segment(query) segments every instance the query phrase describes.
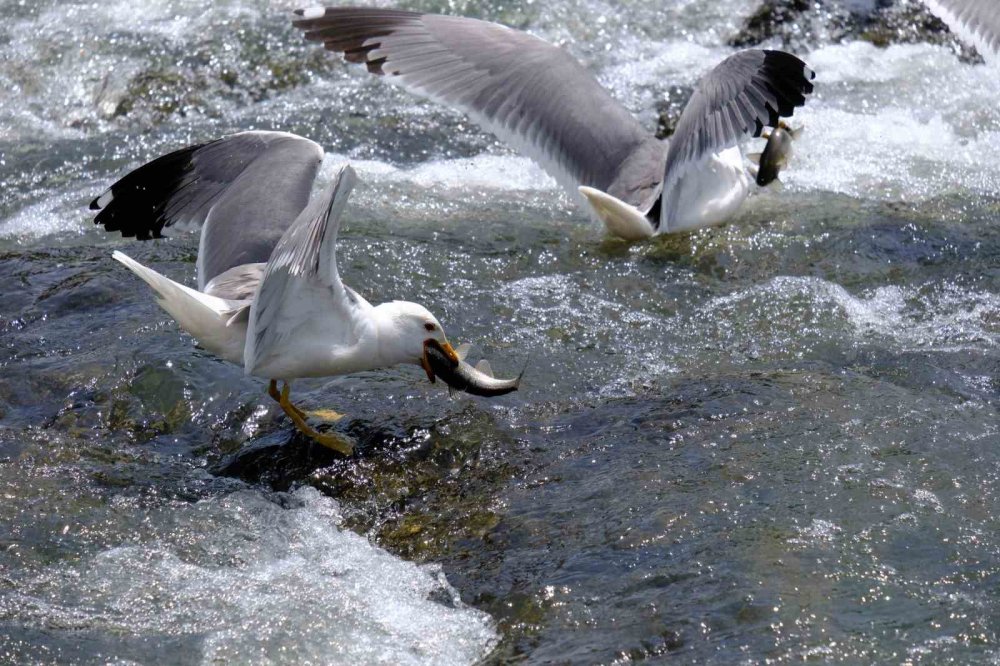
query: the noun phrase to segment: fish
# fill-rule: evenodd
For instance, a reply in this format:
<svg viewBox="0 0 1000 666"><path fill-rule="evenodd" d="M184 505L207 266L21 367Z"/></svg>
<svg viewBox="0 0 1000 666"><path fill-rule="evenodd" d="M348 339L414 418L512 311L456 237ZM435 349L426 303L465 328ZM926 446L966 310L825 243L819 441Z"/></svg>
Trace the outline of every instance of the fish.
<svg viewBox="0 0 1000 666"><path fill-rule="evenodd" d="M494 377L488 361L482 360L475 367L463 360L468 351L468 345L460 345L456 351L460 359L457 363L447 355L436 341L428 340L425 348L426 356L433 373L430 381L434 382L434 376L439 377L452 389L483 397L495 397L510 393L518 389L524 370L515 379L499 379Z"/></svg>
<svg viewBox="0 0 1000 666"><path fill-rule="evenodd" d="M781 182L778 178L780 171L788 164L793 152L793 141L801 135L803 127L794 129L780 121L778 126L771 131L764 149L762 153L753 153L746 156L753 162L758 164L755 180L758 186L765 187L775 181Z"/></svg>

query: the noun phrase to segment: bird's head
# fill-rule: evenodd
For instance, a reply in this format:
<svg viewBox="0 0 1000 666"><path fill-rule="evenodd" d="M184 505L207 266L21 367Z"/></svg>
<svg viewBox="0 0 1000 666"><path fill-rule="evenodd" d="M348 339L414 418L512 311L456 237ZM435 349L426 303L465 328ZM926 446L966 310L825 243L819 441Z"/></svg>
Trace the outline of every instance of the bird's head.
<svg viewBox="0 0 1000 666"><path fill-rule="evenodd" d="M436 343L442 352L458 364L459 357L448 341L442 326L435 316L424 307L418 304L404 301L395 301L379 307L388 311L392 331L389 337L394 348L393 352L399 362L415 363L423 367L430 381L435 382L435 376L427 356L427 345Z"/></svg>

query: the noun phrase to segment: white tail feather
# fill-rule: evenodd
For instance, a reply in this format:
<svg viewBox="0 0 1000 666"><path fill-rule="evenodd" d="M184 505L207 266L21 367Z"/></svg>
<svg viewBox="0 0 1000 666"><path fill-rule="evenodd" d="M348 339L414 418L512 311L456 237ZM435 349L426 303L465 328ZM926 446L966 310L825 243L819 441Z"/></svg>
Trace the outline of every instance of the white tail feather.
<svg viewBox="0 0 1000 666"><path fill-rule="evenodd" d="M599 190L585 186L580 186L578 190L586 199L590 205L592 213L603 222L609 233L620 238L631 241L639 240L651 237L656 233L653 226L637 208Z"/></svg>
<svg viewBox="0 0 1000 666"><path fill-rule="evenodd" d="M115 251L112 256L143 280L156 292L158 304L175 319L181 328L193 336L204 348L225 359L242 365L244 344L246 333L246 323L226 326L244 303L237 301L231 301L202 293L173 281L119 251Z"/></svg>

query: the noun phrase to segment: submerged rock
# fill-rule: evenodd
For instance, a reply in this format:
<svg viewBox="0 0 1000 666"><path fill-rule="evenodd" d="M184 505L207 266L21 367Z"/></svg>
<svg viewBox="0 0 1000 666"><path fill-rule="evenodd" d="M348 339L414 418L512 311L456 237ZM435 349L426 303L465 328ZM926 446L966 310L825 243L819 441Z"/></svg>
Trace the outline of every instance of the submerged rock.
<svg viewBox="0 0 1000 666"><path fill-rule="evenodd" d="M738 47L756 46L766 42L778 44L782 48L794 51L813 48L823 43L851 40L864 40L881 47L905 43L928 43L946 46L964 61L980 63L982 59L973 47L965 44L952 34L945 23L932 14L920 0L764 0L761 6L745 20L741 28L727 41L730 45Z"/></svg>
<svg viewBox="0 0 1000 666"><path fill-rule="evenodd" d="M123 67L105 72L94 88L93 105L100 119L152 127L173 117L184 117L193 114L209 117L220 117L228 106L247 106L267 99L286 90L305 84L319 73L327 72L337 65L336 60L308 44L293 42L290 46L279 42L283 37L271 23L250 26L233 37L228 36L226 23L218 26L201 38L179 46L170 42L148 45L150 57L138 68ZM224 37L230 48L220 51L217 45Z"/></svg>
<svg viewBox="0 0 1000 666"><path fill-rule="evenodd" d="M693 87L672 85L663 93L663 97L656 102L657 120L657 127L655 131L656 138L661 139L667 138L673 134L681 114L693 91Z"/></svg>

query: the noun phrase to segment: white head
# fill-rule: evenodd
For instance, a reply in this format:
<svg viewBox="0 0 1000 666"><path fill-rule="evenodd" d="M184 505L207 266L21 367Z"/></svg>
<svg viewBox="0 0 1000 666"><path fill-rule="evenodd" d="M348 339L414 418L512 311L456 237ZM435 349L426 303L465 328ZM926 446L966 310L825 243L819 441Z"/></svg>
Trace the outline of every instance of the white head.
<svg viewBox="0 0 1000 666"><path fill-rule="evenodd" d="M436 342L457 364L458 356L448 341L440 323L428 310L419 304L403 301L393 301L379 305L375 309L379 317L379 341L381 354L386 361L392 364L401 363L412 363L420 365L426 370L429 380L434 381L434 376L426 356L426 346L432 341Z"/></svg>

